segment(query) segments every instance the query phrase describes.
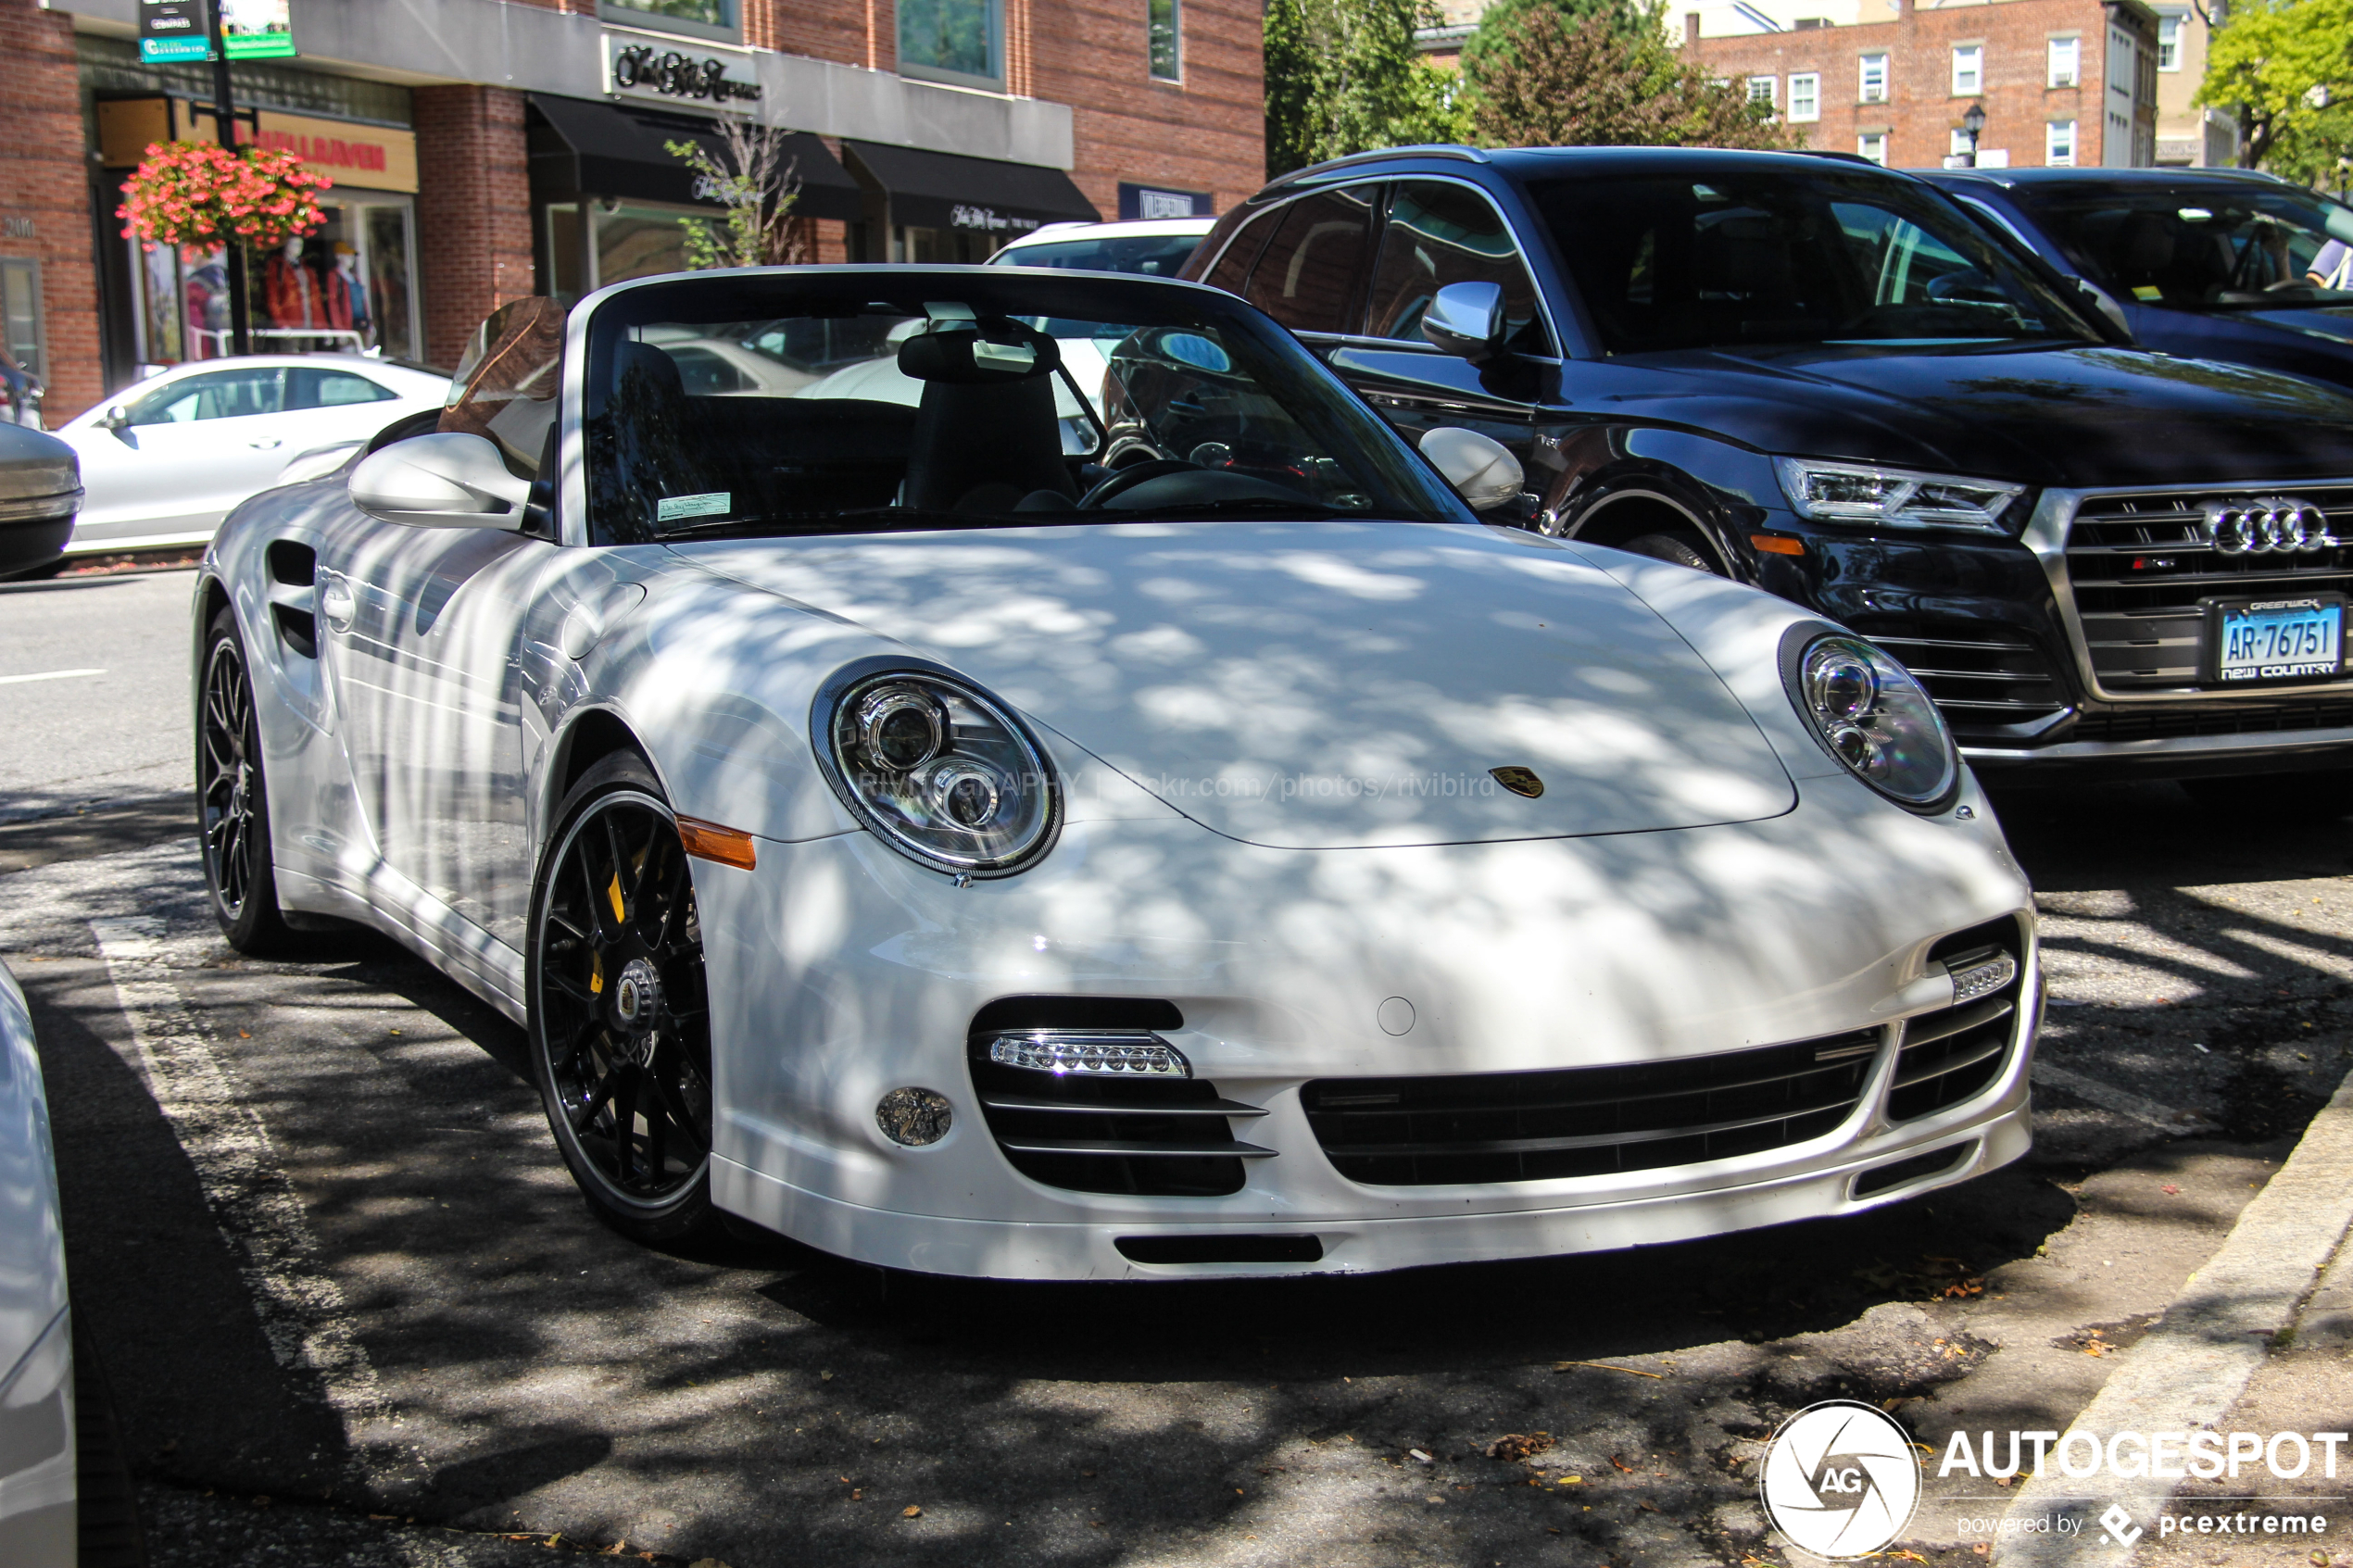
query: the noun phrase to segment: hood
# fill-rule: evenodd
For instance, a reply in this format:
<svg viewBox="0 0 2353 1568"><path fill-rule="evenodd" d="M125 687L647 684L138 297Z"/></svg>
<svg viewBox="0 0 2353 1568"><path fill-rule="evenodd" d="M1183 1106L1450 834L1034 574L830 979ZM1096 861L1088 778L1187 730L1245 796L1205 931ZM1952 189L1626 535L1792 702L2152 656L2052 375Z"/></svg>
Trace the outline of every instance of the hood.
<svg viewBox="0 0 2353 1568"><path fill-rule="evenodd" d="M1740 353L1717 350L1632 357L1609 362L1618 370L1605 396L1577 400L1588 412L1617 404L1642 415L1715 432L1772 453L1836 458L2068 487L2310 479L2353 475L2353 395L2272 370L2120 347L1904 349L1812 345Z"/></svg>
<svg viewBox="0 0 2353 1568"><path fill-rule="evenodd" d="M1533 535L1469 525L1256 521L1126 524L681 545L675 550L705 568L859 625L969 676L1202 824L1238 839L1276 847L1323 848L1559 837L1692 827L1777 815L1794 807L1795 789L1763 734L1705 663L1638 597L1572 554ZM1499 785L1494 768L1530 769L1544 787L1531 799Z"/></svg>
<svg viewBox="0 0 2353 1568"><path fill-rule="evenodd" d="M2308 307L2294 308L2218 311L2208 313L2208 319L2226 322L2234 320L2316 340L2328 346L2353 345L2353 307Z"/></svg>

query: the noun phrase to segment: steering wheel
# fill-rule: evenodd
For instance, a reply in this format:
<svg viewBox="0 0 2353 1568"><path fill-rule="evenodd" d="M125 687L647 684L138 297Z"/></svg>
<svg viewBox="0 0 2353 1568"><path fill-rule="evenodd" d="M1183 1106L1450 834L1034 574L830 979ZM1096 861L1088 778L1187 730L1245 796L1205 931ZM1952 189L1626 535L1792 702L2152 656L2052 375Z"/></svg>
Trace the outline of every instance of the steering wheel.
<svg viewBox="0 0 2353 1568"><path fill-rule="evenodd" d="M1076 503L1080 510L1099 508L1119 495L1151 480L1175 473L1196 470L1202 465L1180 459L1163 458L1144 461L1120 470L1101 481Z"/></svg>

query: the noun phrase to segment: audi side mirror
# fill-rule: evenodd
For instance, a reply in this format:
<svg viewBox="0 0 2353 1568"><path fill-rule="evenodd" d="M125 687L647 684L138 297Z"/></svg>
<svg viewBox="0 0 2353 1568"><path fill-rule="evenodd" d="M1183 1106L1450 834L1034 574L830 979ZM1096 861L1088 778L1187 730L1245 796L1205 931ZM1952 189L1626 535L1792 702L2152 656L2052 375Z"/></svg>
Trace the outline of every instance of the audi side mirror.
<svg viewBox="0 0 2353 1568"><path fill-rule="evenodd" d="M532 483L510 472L497 447L486 438L471 433L442 432L422 434L392 444L365 458L353 470L347 487L354 504L370 516L391 522L427 527L483 527L522 531Z"/></svg>
<svg viewBox="0 0 2353 1568"><path fill-rule="evenodd" d="M1436 427L1423 433L1418 443L1420 450L1474 510L1484 511L1504 506L1520 495L1525 478L1523 466L1508 448L1489 437L1461 427Z"/></svg>
<svg viewBox="0 0 2353 1568"><path fill-rule="evenodd" d="M2070 275L2069 279L2084 302L2108 321L2130 341L2137 341L2128 319L2120 304L2105 291L2083 277Z"/></svg>
<svg viewBox="0 0 2353 1568"><path fill-rule="evenodd" d="M1485 282L1448 283L1440 289L1420 320L1422 334L1431 345L1477 365L1503 356L1508 326L1504 292L1500 284Z"/></svg>

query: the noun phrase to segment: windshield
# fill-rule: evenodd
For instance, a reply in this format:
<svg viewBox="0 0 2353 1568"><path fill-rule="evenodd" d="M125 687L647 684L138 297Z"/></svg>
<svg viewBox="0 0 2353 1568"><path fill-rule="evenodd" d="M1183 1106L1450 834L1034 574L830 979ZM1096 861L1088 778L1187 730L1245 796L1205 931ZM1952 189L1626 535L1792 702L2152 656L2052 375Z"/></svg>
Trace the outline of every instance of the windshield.
<svg viewBox="0 0 2353 1568"><path fill-rule="evenodd" d="M2129 190L2020 186L2008 194L2083 274L2120 296L2167 307L2199 309L2353 303L2353 209L2308 191L2211 182L2179 188L2137 186Z"/></svg>
<svg viewBox="0 0 2353 1568"><path fill-rule="evenodd" d="M592 320L584 427L591 537L605 544L718 533L825 533L1212 517L1374 517L1450 522L1473 519L1433 470L1289 336L1240 303L1202 289L990 269L934 272L897 268L664 282L614 295ZM739 372L717 381L689 362L698 352Z"/></svg>
<svg viewBox="0 0 2353 1568"><path fill-rule="evenodd" d="M1947 202L1894 177L1826 169L1818 173L1772 169L1711 171L1705 179L1664 175L1533 182L1529 195L1549 226L1609 354L1823 344L1916 345L2059 339L2071 343L2104 341L2100 333L2045 283L2019 266Z"/></svg>
<svg viewBox="0 0 2353 1568"><path fill-rule="evenodd" d="M1200 243L1201 233L1102 236L1051 243L1034 243L1006 249L990 259L993 265L1104 271L1174 278Z"/></svg>

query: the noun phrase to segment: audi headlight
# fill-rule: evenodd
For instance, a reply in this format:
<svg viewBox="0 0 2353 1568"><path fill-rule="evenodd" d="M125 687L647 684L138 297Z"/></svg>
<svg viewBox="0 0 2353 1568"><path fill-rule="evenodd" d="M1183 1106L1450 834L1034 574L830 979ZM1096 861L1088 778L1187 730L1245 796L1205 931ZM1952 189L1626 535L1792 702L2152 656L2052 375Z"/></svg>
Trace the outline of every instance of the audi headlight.
<svg viewBox="0 0 2353 1568"><path fill-rule="evenodd" d="M1779 457L1773 460L1783 490L1798 515L1818 521L1912 529L1941 528L2006 534L1999 519L2025 487L1980 479L1938 475L1870 465Z"/></svg>
<svg viewBox="0 0 2353 1568"><path fill-rule="evenodd" d="M836 681L819 696L815 738L829 778L847 805L886 842L926 867L951 873L994 877L1025 869L1050 847L1060 823L1060 788L1042 748L1005 706L974 685L928 670L887 669Z"/></svg>
<svg viewBox="0 0 2353 1568"><path fill-rule="evenodd" d="M1869 786L1900 804L1919 810L1940 809L1958 786L1961 762L1942 716L1918 681L1892 658L1865 639L1847 633L1804 635L1809 629L1800 627L1791 642L1794 656L1785 658L1784 671L1793 699L1825 749Z"/></svg>

